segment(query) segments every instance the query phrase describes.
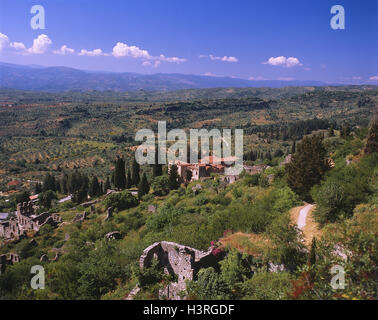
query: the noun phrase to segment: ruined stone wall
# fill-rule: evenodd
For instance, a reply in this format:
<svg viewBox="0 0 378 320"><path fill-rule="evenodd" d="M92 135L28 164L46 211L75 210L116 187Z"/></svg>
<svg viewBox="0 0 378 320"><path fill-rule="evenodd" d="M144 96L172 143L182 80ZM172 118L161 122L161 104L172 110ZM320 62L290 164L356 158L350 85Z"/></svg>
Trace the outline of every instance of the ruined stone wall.
<svg viewBox="0 0 378 320"><path fill-rule="evenodd" d="M186 290L185 280L196 280L197 273L202 268L213 267L217 269L217 265L221 257L212 255L212 247L206 252L172 242L161 241L163 242L157 242L146 248L140 258L140 268L149 267L154 259L158 261L160 266L164 268L165 273L177 276L177 282L172 283L161 291L161 295L162 295L169 299L180 299L178 293Z"/></svg>

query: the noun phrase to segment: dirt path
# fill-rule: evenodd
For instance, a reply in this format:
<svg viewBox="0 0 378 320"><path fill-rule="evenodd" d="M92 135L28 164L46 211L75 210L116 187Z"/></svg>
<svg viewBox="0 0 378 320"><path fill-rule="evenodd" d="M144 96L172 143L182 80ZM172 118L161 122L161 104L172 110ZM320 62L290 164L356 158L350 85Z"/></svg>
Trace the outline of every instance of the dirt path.
<svg viewBox="0 0 378 320"><path fill-rule="evenodd" d="M313 237L320 238L322 232L318 229L318 225L313 218L312 214L316 206L311 204L306 204L303 206L297 207L292 209L290 213L292 221L297 224L299 229L303 231L303 235L306 245L310 245Z"/></svg>
<svg viewBox="0 0 378 320"><path fill-rule="evenodd" d="M308 204L302 208L299 213L299 218L298 216L297 224L299 229L303 230L306 224L306 220L308 213L313 207L315 205Z"/></svg>

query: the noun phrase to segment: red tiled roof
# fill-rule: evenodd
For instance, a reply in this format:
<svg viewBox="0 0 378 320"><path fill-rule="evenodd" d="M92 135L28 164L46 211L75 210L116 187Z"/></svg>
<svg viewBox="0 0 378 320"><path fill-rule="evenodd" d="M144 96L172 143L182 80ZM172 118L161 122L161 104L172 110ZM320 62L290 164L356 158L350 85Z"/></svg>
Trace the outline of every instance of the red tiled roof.
<svg viewBox="0 0 378 320"><path fill-rule="evenodd" d="M8 185L9 186L16 186L22 183L20 182L22 181L17 180L13 180L9 182Z"/></svg>

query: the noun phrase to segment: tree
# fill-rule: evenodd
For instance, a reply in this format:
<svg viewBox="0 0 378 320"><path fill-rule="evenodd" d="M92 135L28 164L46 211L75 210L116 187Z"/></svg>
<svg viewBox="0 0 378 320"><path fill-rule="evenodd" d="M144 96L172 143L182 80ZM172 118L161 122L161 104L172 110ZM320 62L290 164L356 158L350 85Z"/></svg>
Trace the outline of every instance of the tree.
<svg viewBox="0 0 378 320"><path fill-rule="evenodd" d="M295 154L296 150L296 141L294 140L292 145L291 152L292 155Z"/></svg>
<svg viewBox="0 0 378 320"><path fill-rule="evenodd" d="M111 186L109 177L107 177L104 187L104 193L106 193L108 189L111 189Z"/></svg>
<svg viewBox="0 0 378 320"><path fill-rule="evenodd" d="M92 180L90 184L89 191L89 195L92 197L100 196L102 192L100 185L96 176L93 176Z"/></svg>
<svg viewBox="0 0 378 320"><path fill-rule="evenodd" d="M298 144L297 149L292 158L292 161L286 165L285 169L287 173L287 180L289 185L293 191L300 195L303 200L312 201L309 191L315 184L319 183L325 172L330 168L326 156L326 150L322 143L322 137L319 135L314 135L312 136L303 138L302 142Z"/></svg>
<svg viewBox="0 0 378 320"><path fill-rule="evenodd" d="M57 199L56 193L48 189L48 191L41 193L38 198L41 205L46 208L50 208L51 206L52 200Z"/></svg>
<svg viewBox="0 0 378 320"><path fill-rule="evenodd" d="M192 171L191 170L187 170L186 173L186 181L189 182L191 181L192 177Z"/></svg>
<svg viewBox="0 0 378 320"><path fill-rule="evenodd" d="M47 174L44 179L43 182L43 190L44 192L49 190L54 191L56 191L56 184L55 177L53 175Z"/></svg>
<svg viewBox="0 0 378 320"><path fill-rule="evenodd" d="M29 202L31 200L29 199L30 193L27 191L24 191L17 193L15 197L16 204L25 202Z"/></svg>
<svg viewBox="0 0 378 320"><path fill-rule="evenodd" d="M132 187L132 179L130 169L128 169L127 174L126 185L126 189L128 189Z"/></svg>
<svg viewBox="0 0 378 320"><path fill-rule="evenodd" d="M35 187L35 191L34 189L35 194L38 194L42 192L42 185L39 183L37 183Z"/></svg>
<svg viewBox="0 0 378 320"><path fill-rule="evenodd" d="M178 169L176 165L172 165L170 168L169 173L169 188L172 190L178 189L179 185L178 178Z"/></svg>
<svg viewBox="0 0 378 320"><path fill-rule="evenodd" d="M378 115L375 115L372 120L371 123L368 134L366 145L364 151L365 154L370 154L376 152L378 152Z"/></svg>
<svg viewBox="0 0 378 320"><path fill-rule="evenodd" d="M140 181L140 166L134 157L132 167L132 185L138 186L138 185Z"/></svg>
<svg viewBox="0 0 378 320"><path fill-rule="evenodd" d="M125 161L120 157L118 157L116 163L116 165L114 173L114 183L115 187L121 189L125 189L126 185L125 165Z"/></svg>
<svg viewBox="0 0 378 320"><path fill-rule="evenodd" d="M332 124L328 131L328 135L329 137L333 137L334 135L334 128Z"/></svg>
<svg viewBox="0 0 378 320"><path fill-rule="evenodd" d="M141 199L144 195L149 193L150 187L145 173L143 173L143 175L138 187L138 198Z"/></svg>
<svg viewBox="0 0 378 320"><path fill-rule="evenodd" d="M105 198L104 203L104 204L106 208L111 207L116 208L120 211L128 209L134 207L138 205L138 200L128 191L123 191L118 193L114 193Z"/></svg>
<svg viewBox="0 0 378 320"><path fill-rule="evenodd" d="M163 173L162 164L159 164L158 161L158 155L157 148L155 148L156 152L155 153L155 161L153 165L153 177L161 176Z"/></svg>
<svg viewBox="0 0 378 320"><path fill-rule="evenodd" d="M157 196L163 196L168 194L170 190L169 185L169 178L167 175L164 175L154 178L152 182L153 194Z"/></svg>

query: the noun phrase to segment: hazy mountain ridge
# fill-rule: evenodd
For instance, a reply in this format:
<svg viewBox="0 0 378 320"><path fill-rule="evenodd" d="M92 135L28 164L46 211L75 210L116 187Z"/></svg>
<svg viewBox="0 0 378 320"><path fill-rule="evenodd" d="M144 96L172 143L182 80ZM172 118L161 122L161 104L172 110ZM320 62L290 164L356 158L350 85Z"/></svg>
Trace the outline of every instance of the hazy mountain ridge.
<svg viewBox="0 0 378 320"><path fill-rule="evenodd" d="M0 87L26 90L41 91L49 91L54 92L58 91L79 90L91 90L134 91L138 90L157 91L169 91L186 89L228 87L266 87L279 88L287 86L321 86L330 85L323 82L315 81L292 81L270 80L261 80L256 81L225 77L217 77L197 75L177 74L138 74L129 72L119 73L85 71L67 67L58 67L26 66L4 63L0 63Z"/></svg>

